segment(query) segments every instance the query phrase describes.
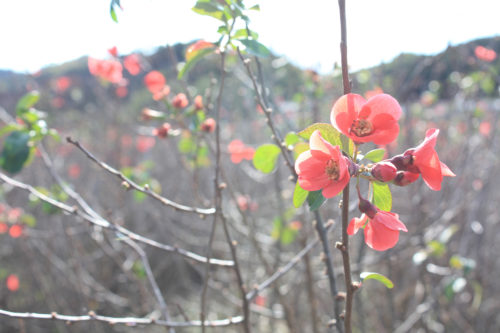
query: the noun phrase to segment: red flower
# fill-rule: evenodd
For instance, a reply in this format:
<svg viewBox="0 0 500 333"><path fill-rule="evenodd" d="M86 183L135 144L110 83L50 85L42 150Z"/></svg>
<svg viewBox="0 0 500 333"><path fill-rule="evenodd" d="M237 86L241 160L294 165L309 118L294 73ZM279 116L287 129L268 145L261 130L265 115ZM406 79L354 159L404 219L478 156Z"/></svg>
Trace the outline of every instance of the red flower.
<svg viewBox="0 0 500 333"><path fill-rule="evenodd" d="M197 95L194 100L195 109L198 110L202 110L203 108L203 99L201 95Z"/></svg>
<svg viewBox="0 0 500 333"><path fill-rule="evenodd" d="M143 153L148 151L153 148L155 144L155 140L153 137L145 136L141 136L137 137L136 145L136 149L140 152Z"/></svg>
<svg viewBox="0 0 500 333"><path fill-rule="evenodd" d="M197 51L208 48L213 48L214 44L211 43L203 40L198 40L198 41L189 46L186 51L185 57L188 62L192 57L194 57Z"/></svg>
<svg viewBox="0 0 500 333"><path fill-rule="evenodd" d="M55 87L57 92L62 93L66 91L71 85L71 83L72 83L70 78L66 76L61 76L63 77L59 77L56 81Z"/></svg>
<svg viewBox="0 0 500 333"><path fill-rule="evenodd" d="M391 212L382 211L368 201L360 197L359 209L364 213L360 218L355 217L351 220L348 226L347 233L350 235L356 234L358 230L364 226L365 243L371 248L378 251L383 251L391 248L395 246L399 238L399 231L407 232L407 228L399 219L399 215Z"/></svg>
<svg viewBox="0 0 500 333"><path fill-rule="evenodd" d="M357 143L373 142L379 145L389 144L396 139L399 133L399 126L397 122L400 117L402 112L399 104L392 96L385 94L379 94L372 97L367 101L361 96L357 94L346 94L336 101L331 111L330 119L334 127Z"/></svg>
<svg viewBox="0 0 500 333"><path fill-rule="evenodd" d="M208 118L200 125L200 129L205 132L210 133L214 132L216 125L216 121L212 118Z"/></svg>
<svg viewBox="0 0 500 333"><path fill-rule="evenodd" d="M412 173L421 174L424 181L431 189L437 191L441 189L441 184L444 176L454 177L455 175L448 167L447 165L440 161L437 153L434 149L439 131L438 129L432 128L426 131L426 137L422 143L415 148L409 149L402 154L392 158L391 161L399 170L408 171Z"/></svg>
<svg viewBox="0 0 500 333"><path fill-rule="evenodd" d="M339 146L334 146L322 138L320 131L316 130L312 134L310 138L310 149L300 154L295 163L295 169L298 175L298 181L301 188L308 191L316 191L322 189L322 193L325 198L331 198L343 190L350 180L349 170L349 162L348 158L344 157L341 152Z"/></svg>
<svg viewBox="0 0 500 333"><path fill-rule="evenodd" d="M125 86L117 86L115 90L115 95L120 98L123 98L127 96L128 92L128 88Z"/></svg>
<svg viewBox="0 0 500 333"><path fill-rule="evenodd" d="M20 285L17 275L13 274L11 274L7 277L6 281L6 285L8 290L13 291L17 291L19 288L19 283Z"/></svg>
<svg viewBox="0 0 500 333"><path fill-rule="evenodd" d="M118 83L123 80L122 72L123 68L119 61L111 60L101 60L90 57L88 59L88 65L90 73L112 83Z"/></svg>
<svg viewBox="0 0 500 333"><path fill-rule="evenodd" d="M187 99L186 95L182 93L178 93L173 99L172 102L173 107L178 108L185 108L187 105L188 107L189 102Z"/></svg>
<svg viewBox="0 0 500 333"><path fill-rule="evenodd" d="M17 224L10 226L10 228L9 233L10 237L15 238L19 238L21 235L22 237L23 230L22 226Z"/></svg>
<svg viewBox="0 0 500 333"><path fill-rule="evenodd" d="M230 154L230 158L233 163L238 164L244 159L248 160L252 160L256 151L252 148L247 146L240 140L234 140L230 142L228 146L228 150Z"/></svg>
<svg viewBox="0 0 500 333"><path fill-rule="evenodd" d="M160 127L153 130L153 135L157 136L160 138L166 138L168 135L171 129L171 125L167 122L164 122Z"/></svg>
<svg viewBox="0 0 500 333"><path fill-rule="evenodd" d="M116 46L111 47L113 48L108 49L108 52L111 56L116 57L118 56L118 51Z"/></svg>
<svg viewBox="0 0 500 333"><path fill-rule="evenodd" d="M383 161L375 164L373 168L371 169L371 173L373 177L382 182L388 182L392 180L396 177L397 171L396 167L391 163L387 161Z"/></svg>
<svg viewBox="0 0 500 333"><path fill-rule="evenodd" d="M166 83L165 76L164 78L163 74L158 71L155 70L150 72L144 77L144 82L149 91L153 94L163 89Z"/></svg>
<svg viewBox="0 0 500 333"><path fill-rule="evenodd" d="M154 93L153 94L153 99L156 101L158 101L164 98L169 95L170 91L171 90L169 85L165 85L163 88L158 91Z"/></svg>
<svg viewBox="0 0 500 333"><path fill-rule="evenodd" d="M141 70L140 60L138 55L136 54L132 54L126 57L125 57L123 62L125 67L130 74L134 76L139 74Z"/></svg>
<svg viewBox="0 0 500 333"><path fill-rule="evenodd" d="M482 46L477 46L474 52L477 58L484 61L489 62L491 62L495 60L497 56L497 53L493 50L486 48Z"/></svg>

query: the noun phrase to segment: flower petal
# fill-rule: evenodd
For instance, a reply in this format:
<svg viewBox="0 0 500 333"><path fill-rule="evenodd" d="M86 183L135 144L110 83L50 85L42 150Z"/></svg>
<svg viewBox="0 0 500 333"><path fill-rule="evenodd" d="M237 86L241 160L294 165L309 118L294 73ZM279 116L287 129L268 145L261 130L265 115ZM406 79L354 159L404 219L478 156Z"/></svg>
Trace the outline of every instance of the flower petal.
<svg viewBox="0 0 500 333"><path fill-rule="evenodd" d="M378 115L382 114L386 114L391 116L397 121L401 116L402 112L401 107L397 101L391 96L387 94L379 94L370 98L366 103L366 104L361 111L359 117L370 120L374 119ZM368 109L371 112L367 112Z"/></svg>
<svg viewBox="0 0 500 333"><path fill-rule="evenodd" d="M373 223L380 223L384 225L389 229L407 232L408 231L406 227L399 219L399 215L391 212L381 211L379 210L373 219Z"/></svg>
<svg viewBox="0 0 500 333"><path fill-rule="evenodd" d="M327 160L331 158L330 155L330 148L334 147L330 144L330 143L323 139L319 130L315 130L311 135L309 141L310 145L311 153L315 158L318 158Z"/></svg>
<svg viewBox="0 0 500 333"><path fill-rule="evenodd" d="M335 103L331 111L330 118L332 125L339 131L345 134L348 134L348 130L351 126L354 119L356 119L359 112L362 108L366 101L361 95L351 93L341 96Z"/></svg>
<svg viewBox="0 0 500 333"><path fill-rule="evenodd" d="M447 165L442 162L440 162L441 166L442 175L445 176L454 177L456 176Z"/></svg>
<svg viewBox="0 0 500 333"><path fill-rule="evenodd" d="M352 218L348 226L347 231L348 235L352 235L356 234L358 230L364 226L367 220L367 216L364 214L362 214L360 218L356 217Z"/></svg>
<svg viewBox="0 0 500 333"><path fill-rule="evenodd" d="M339 193L345 188L348 183L350 178L348 174L346 175L348 176L339 179L338 181L331 181L331 183L323 189L322 193L325 198L329 198L333 197Z"/></svg>
<svg viewBox="0 0 500 333"><path fill-rule="evenodd" d="M399 231L387 228L384 224L375 222L371 220L364 229L365 241L366 244L373 249L379 251L384 251L391 248L395 246L399 238Z"/></svg>

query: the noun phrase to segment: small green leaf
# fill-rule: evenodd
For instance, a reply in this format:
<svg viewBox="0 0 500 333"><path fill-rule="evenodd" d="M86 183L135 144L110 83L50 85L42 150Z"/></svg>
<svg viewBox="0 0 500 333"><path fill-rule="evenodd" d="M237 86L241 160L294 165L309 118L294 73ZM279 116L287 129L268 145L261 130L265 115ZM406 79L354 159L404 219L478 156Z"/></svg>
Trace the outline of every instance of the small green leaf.
<svg viewBox="0 0 500 333"><path fill-rule="evenodd" d="M214 49L215 48L204 48L194 52L190 55L189 61L188 59L179 72L178 77L178 79L180 79L193 68L196 63L208 54L213 53Z"/></svg>
<svg viewBox="0 0 500 333"><path fill-rule="evenodd" d="M118 23L117 15L115 10L113 6L111 6L110 11L110 15L113 21L117 23Z"/></svg>
<svg viewBox="0 0 500 333"><path fill-rule="evenodd" d="M300 137L296 134L298 133L293 132L289 132L285 137L285 139L284 140L287 147L295 145L298 141L299 143Z"/></svg>
<svg viewBox="0 0 500 333"><path fill-rule="evenodd" d="M36 219L33 215L29 214L23 214L20 219L22 223L23 223L30 227L35 227L36 225Z"/></svg>
<svg viewBox="0 0 500 333"><path fill-rule="evenodd" d="M287 226L287 227L283 229L281 234L281 238L280 240L283 245L288 245L294 242L295 239L297 234L297 231L292 229L291 228Z"/></svg>
<svg viewBox="0 0 500 333"><path fill-rule="evenodd" d="M257 5L255 5L249 8L249 10L251 10L260 11L260 7L257 3Z"/></svg>
<svg viewBox="0 0 500 333"><path fill-rule="evenodd" d="M20 115L30 110L38 101L40 97L40 95L38 91L31 91L24 95L18 102L16 108L16 115Z"/></svg>
<svg viewBox="0 0 500 333"><path fill-rule="evenodd" d="M249 37L253 38L254 40L258 39L258 34L255 32L250 30L244 29L238 29L232 36L233 39L241 39L245 38L246 39ZM249 34L249 30L250 32L250 37Z"/></svg>
<svg viewBox="0 0 500 333"><path fill-rule="evenodd" d="M364 158L371 161L376 163L382 160L385 154L385 149L381 148L376 149L372 150L365 154Z"/></svg>
<svg viewBox="0 0 500 333"><path fill-rule="evenodd" d="M377 182L372 182L373 188L373 204L379 208L381 210L386 211L390 211L392 207L392 197L390 189L388 185L388 184L379 183Z"/></svg>
<svg viewBox="0 0 500 333"><path fill-rule="evenodd" d="M23 131L14 131L5 139L4 146L2 152L0 156L0 167L10 173L14 174L20 171L23 167L28 159L30 152L30 148L28 144L30 137L28 133Z"/></svg>
<svg viewBox="0 0 500 333"><path fill-rule="evenodd" d="M340 137L340 133L330 124L326 123L314 123L297 134L307 140L309 140L310 137L315 130L319 130L323 138L327 141L333 145L341 145Z"/></svg>
<svg viewBox="0 0 500 333"><path fill-rule="evenodd" d="M308 196L309 192L301 188L298 182L297 180L297 182L294 190L293 199L293 203L294 207L299 208L304 203Z"/></svg>
<svg viewBox="0 0 500 333"><path fill-rule="evenodd" d="M219 20L224 21L226 20L226 16L224 14L223 10L220 8L215 4L205 0L199 0L192 9L195 12L201 15L208 16L215 18Z"/></svg>
<svg viewBox="0 0 500 333"><path fill-rule="evenodd" d="M273 228L271 232L271 237L276 240L278 240L280 237L282 228L282 224L281 219L277 217L273 221Z"/></svg>
<svg viewBox="0 0 500 333"><path fill-rule="evenodd" d="M373 279L378 281L385 285L387 288L392 289L394 286L393 282L382 274L371 272L361 272L360 277L361 281L364 282L364 280Z"/></svg>
<svg viewBox="0 0 500 333"><path fill-rule="evenodd" d="M251 54L260 57L268 57L271 53L264 45L257 41L252 39L240 39L239 41L246 47L246 51Z"/></svg>
<svg viewBox="0 0 500 333"><path fill-rule="evenodd" d="M326 200L326 199L322 194L322 190L318 190L318 191L309 192L307 199L308 204L311 211L314 211L318 209Z"/></svg>
<svg viewBox="0 0 500 333"><path fill-rule="evenodd" d="M15 123L11 123L4 126L4 127L0 129L0 136L2 136L9 133L13 131L19 131L25 128L23 127L25 126Z"/></svg>
<svg viewBox="0 0 500 333"><path fill-rule="evenodd" d="M255 154L253 159L253 163L254 167L264 173L269 173L275 169L276 163L278 157L280 153L280 149L277 145L271 144L264 144L256 149Z"/></svg>

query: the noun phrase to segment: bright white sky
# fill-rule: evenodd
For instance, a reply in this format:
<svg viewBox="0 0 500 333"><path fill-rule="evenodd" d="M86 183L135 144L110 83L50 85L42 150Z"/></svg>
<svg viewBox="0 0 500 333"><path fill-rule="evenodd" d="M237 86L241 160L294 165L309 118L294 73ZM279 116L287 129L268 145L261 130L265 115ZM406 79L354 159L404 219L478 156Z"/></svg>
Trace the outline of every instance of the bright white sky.
<svg viewBox="0 0 500 333"><path fill-rule="evenodd" d="M112 22L109 13L109 0L1 0L0 5L0 69L33 72L49 64L60 63L86 55L106 58L108 48L117 45L120 54L126 54L135 50L150 51L158 46L190 41L200 38L215 42L218 23L214 18L202 17L190 10L196 0L122 0L123 12L118 10L119 23ZM358 69L389 61L402 52L425 54L437 53L445 49L449 43L453 45L480 37L487 37L500 34L498 16L500 12L500 0L347 0L348 41L349 61L352 69ZM253 15L250 27L261 35L259 40L279 55L284 55L293 62L302 66L328 73L340 59L339 45L340 38L337 0L247 0L248 4L260 3L261 10Z"/></svg>

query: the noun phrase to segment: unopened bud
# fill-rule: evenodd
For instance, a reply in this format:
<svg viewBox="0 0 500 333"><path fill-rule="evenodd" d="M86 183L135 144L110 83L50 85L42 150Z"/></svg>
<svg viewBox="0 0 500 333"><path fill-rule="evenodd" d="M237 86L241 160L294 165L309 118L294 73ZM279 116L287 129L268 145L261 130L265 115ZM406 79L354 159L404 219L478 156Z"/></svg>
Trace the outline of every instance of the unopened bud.
<svg viewBox="0 0 500 333"><path fill-rule="evenodd" d="M371 173L373 177L382 182L388 182L392 180L396 177L397 171L396 167L390 162L386 161L383 161L378 163L372 168Z"/></svg>
<svg viewBox="0 0 500 333"><path fill-rule="evenodd" d="M402 171L407 170L408 166L410 166L412 161L412 152L411 150L407 150L404 154L394 156L389 162L391 162L397 169L398 170Z"/></svg>
<svg viewBox="0 0 500 333"><path fill-rule="evenodd" d="M372 220L377 212L377 209L375 205L374 205L369 201L361 197L359 197L359 210L364 213Z"/></svg>
<svg viewBox="0 0 500 333"><path fill-rule="evenodd" d="M398 186L405 186L410 184L414 182L419 178L419 174L407 171L398 171L396 176L393 181L394 184Z"/></svg>
<svg viewBox="0 0 500 333"><path fill-rule="evenodd" d="M349 174L350 176L354 176L358 173L359 169L359 165L354 162L350 160L348 160L349 162L348 166Z"/></svg>

